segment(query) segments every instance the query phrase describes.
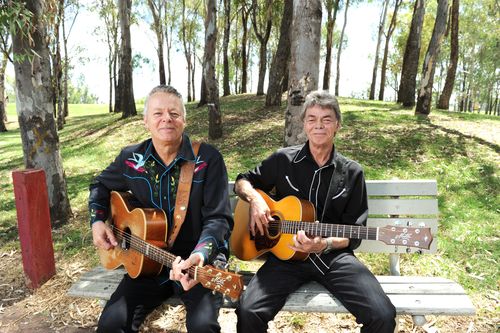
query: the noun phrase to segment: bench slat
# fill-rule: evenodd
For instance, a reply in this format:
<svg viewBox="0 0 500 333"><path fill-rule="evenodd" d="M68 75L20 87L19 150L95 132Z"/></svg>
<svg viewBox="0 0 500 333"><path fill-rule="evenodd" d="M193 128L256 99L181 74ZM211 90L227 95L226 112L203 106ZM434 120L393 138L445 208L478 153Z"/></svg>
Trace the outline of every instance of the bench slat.
<svg viewBox="0 0 500 333"><path fill-rule="evenodd" d="M418 195L426 195L433 196L437 195L437 184L436 180L366 180L367 190L367 194L370 196L395 196Z"/></svg>
<svg viewBox="0 0 500 333"><path fill-rule="evenodd" d="M437 199L368 199L369 214L372 215L436 215L439 213Z"/></svg>

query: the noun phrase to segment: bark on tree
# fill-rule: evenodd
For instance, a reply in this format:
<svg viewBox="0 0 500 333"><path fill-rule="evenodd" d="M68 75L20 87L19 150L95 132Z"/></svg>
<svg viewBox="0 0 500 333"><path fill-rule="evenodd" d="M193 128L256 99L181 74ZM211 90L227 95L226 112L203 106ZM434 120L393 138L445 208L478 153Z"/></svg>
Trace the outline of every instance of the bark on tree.
<svg viewBox="0 0 500 333"><path fill-rule="evenodd" d="M207 5L205 24L205 48L203 64L203 69L206 87L207 99L207 104L209 111L209 139L216 139L222 137L222 119L220 110L218 84L215 71L215 62L217 38L217 23L216 0L208 0Z"/></svg>
<svg viewBox="0 0 500 333"><path fill-rule="evenodd" d="M133 88L133 75L131 49L130 20L132 0L119 0L119 11L121 34L120 68L119 73L118 93L116 95L120 95L120 103L115 108L115 112L122 112L122 118L138 115L135 104Z"/></svg>
<svg viewBox="0 0 500 333"><path fill-rule="evenodd" d="M384 49L383 59L381 67L381 79L378 99L383 102L384 98L385 88L386 82L386 75L388 56L390 40L395 29L397 22L397 16L398 10L403 0L395 0L394 8L392 17L387 31Z"/></svg>
<svg viewBox="0 0 500 333"><path fill-rule="evenodd" d="M291 58L289 72L289 81L288 106L285 115L284 147L299 144L306 141L306 137L303 131L303 123L300 116L304 101L305 96L310 92L318 88L320 48L321 30L321 23L322 9L320 0L313 0L309 1L294 1L292 29L291 32Z"/></svg>
<svg viewBox="0 0 500 333"><path fill-rule="evenodd" d="M242 66L241 93L247 93L248 71L248 56L247 52L248 40L248 19L250 8L249 9L244 1L241 8L242 20L242 27L243 31L242 40L242 50L241 48Z"/></svg>
<svg viewBox="0 0 500 333"><path fill-rule="evenodd" d="M223 96L227 96L231 94L230 90L229 79L229 65L228 52L230 35L231 17L231 0L224 0L224 26L223 49Z"/></svg>
<svg viewBox="0 0 500 333"><path fill-rule="evenodd" d="M340 61L341 55L344 36L346 26L347 22L347 16L349 5L349 0L346 0L345 7L345 13L343 27L341 32L338 50L337 55L336 70L335 91L335 96L339 96L339 91L340 71Z"/></svg>
<svg viewBox="0 0 500 333"><path fill-rule="evenodd" d="M410 30L406 44L401 73L401 79L398 94L397 102L402 104L406 107L411 107L415 105L415 98L416 82L421 44L421 38L423 22L425 11L425 0L416 0L414 8Z"/></svg>
<svg viewBox="0 0 500 333"><path fill-rule="evenodd" d="M432 92L436 61L439 54L441 44L445 33L448 13L448 0L439 0L437 10L435 23L431 39L424 60L423 68L420 85L415 112L415 115L427 116L431 112Z"/></svg>
<svg viewBox="0 0 500 333"><path fill-rule="evenodd" d="M165 5L164 1L160 1L148 0L147 2L153 18L152 30L153 30L156 36L157 42L157 46L156 48L159 66L159 81L161 85L165 85L166 83L165 67L164 60L164 36L163 23L164 19L163 15L164 11L163 8Z"/></svg>
<svg viewBox="0 0 500 333"><path fill-rule="evenodd" d="M7 119L6 112L5 89L5 75L8 59L7 55L3 54L3 51L1 55L2 56L0 64L0 132L7 132L6 123Z"/></svg>
<svg viewBox="0 0 500 333"><path fill-rule="evenodd" d="M187 40L186 33L189 30L186 23L186 7L185 0L183 0L182 3L182 41L184 49L184 54L186 59L188 72L187 75L188 80L187 81L187 93L188 91L187 101L189 102L193 100L194 96L192 98L191 91L191 85L195 83L191 81L191 74L193 67L192 60L191 47L191 43ZM199 103L202 103L201 99Z"/></svg>
<svg viewBox="0 0 500 333"><path fill-rule="evenodd" d="M379 56L381 40L382 40L383 30L385 26L385 21L386 19L389 0L384 0L383 7L380 18L378 32L378 36L377 40L375 56L373 69L372 74L372 78L369 95L369 100L375 100L375 93L377 76L378 68Z"/></svg>
<svg viewBox="0 0 500 333"><path fill-rule="evenodd" d="M458 66L459 50L459 41L458 37L459 29L459 0L453 0L452 4L451 13L451 22L450 45L451 46L450 53L450 61L448 67L447 74L443 90L440 96L438 104L438 108L448 110L449 108L449 103L455 82L457 66Z"/></svg>
<svg viewBox="0 0 500 333"><path fill-rule="evenodd" d="M340 0L327 0L325 5L327 12L327 20L326 27L327 31L326 44L326 51L324 72L323 81L323 90L329 90L329 86L331 73L332 51L333 45L333 36L336 18ZM331 14L333 9L333 15Z"/></svg>
<svg viewBox="0 0 500 333"><path fill-rule="evenodd" d="M259 49L259 71L257 91L257 96L264 95L264 84L265 76L267 68L267 46L271 31L272 25L272 0L266 0L266 4L264 9L265 13L265 22L260 23L261 27L259 27L257 12L259 11L259 7L256 0L252 0L252 23L254 30L254 32L260 44Z"/></svg>
<svg viewBox="0 0 500 333"><path fill-rule="evenodd" d="M52 100L52 89L50 75L49 50L45 22L42 18L44 14L44 1L40 0L25 1L26 9L33 13L32 22L35 28L31 33L31 39L24 33L18 30L13 35L14 66L16 86L16 106L22 142L25 167L41 169L45 171L49 201L52 226L59 226L67 222L71 215L71 210L59 147L59 138L57 133Z"/></svg>
<svg viewBox="0 0 500 333"><path fill-rule="evenodd" d="M276 52L271 64L269 75L269 82L266 97L266 106L274 106L281 105L281 100L283 92L288 88L284 85L286 80L290 58L290 31L293 15L293 0L284 0L284 9L280 29L280 36Z"/></svg>

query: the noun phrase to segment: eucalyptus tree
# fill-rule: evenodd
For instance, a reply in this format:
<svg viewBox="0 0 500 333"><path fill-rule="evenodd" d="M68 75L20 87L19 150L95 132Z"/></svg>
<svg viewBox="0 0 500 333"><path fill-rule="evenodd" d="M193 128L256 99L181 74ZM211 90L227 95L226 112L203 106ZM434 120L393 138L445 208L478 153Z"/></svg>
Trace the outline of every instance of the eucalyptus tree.
<svg viewBox="0 0 500 333"><path fill-rule="evenodd" d="M418 92L415 114L418 115L426 116L430 113L431 109L432 93L436 63L439 54L442 41L445 33L448 14L448 0L438 0L438 4L433 32L424 60L423 68L421 76L420 85Z"/></svg>
<svg viewBox="0 0 500 333"><path fill-rule="evenodd" d="M387 12L389 3L389 0L383 0L383 4L382 9L379 20L378 30L378 34L374 59L374 64L372 72L372 79L369 94L369 99L374 101L375 97L375 93L377 77L379 57L381 41L382 41L383 32L385 25L385 21L387 16Z"/></svg>
<svg viewBox="0 0 500 333"><path fill-rule="evenodd" d="M438 108L448 110L449 108L449 103L455 82L457 68L459 55L459 12L460 0L453 0L451 9L450 32L450 58L445 81L444 87L440 96L438 104Z"/></svg>
<svg viewBox="0 0 500 333"><path fill-rule="evenodd" d="M252 16L252 24L254 33L259 43L259 70L257 90L257 95L264 95L264 83L267 66L267 49L272 27L273 19L273 0L260 0L262 1L252 0L252 8L251 12Z"/></svg>
<svg viewBox="0 0 500 333"><path fill-rule="evenodd" d="M290 146L305 142L306 138L303 132L302 120L300 116L305 96L310 92L318 88L320 49L322 9L320 0L311 0L309 1L294 1L293 16L293 20L291 32L291 59L289 69L289 81L288 104L285 116L284 146Z"/></svg>
<svg viewBox="0 0 500 333"><path fill-rule="evenodd" d="M422 31L425 11L425 0L415 0L414 8L409 32L406 44L401 71L401 76L398 94L397 102L403 104L403 106L410 107L415 105L415 99L416 81L420 55Z"/></svg>
<svg viewBox="0 0 500 333"><path fill-rule="evenodd" d="M153 20L152 24L150 26L156 37L156 50L158 59L159 69L159 81L161 85L166 85L166 79L164 59L164 51L165 29L164 25L166 12L165 8L167 4L164 0L147 0L147 4L152 16Z"/></svg>
<svg viewBox="0 0 500 333"><path fill-rule="evenodd" d="M337 14L340 4L340 0L324 0L324 4L326 11L327 15L326 28L327 35L326 36L326 46L325 44L326 51L324 71L323 80L323 89L328 90L329 88L331 72L332 53L333 43L334 30L336 19Z"/></svg>
<svg viewBox="0 0 500 333"><path fill-rule="evenodd" d="M6 69L8 61L12 61L10 54L12 50L12 44L9 31L8 31L7 27L0 23L0 132L6 132L7 130L6 124L7 120L6 106L5 93L5 77Z"/></svg>
<svg viewBox="0 0 500 333"><path fill-rule="evenodd" d="M193 73L195 71L196 49L198 42L198 36L197 32L202 29L199 24L200 18L200 8L203 3L199 0L191 1L187 3L186 0L182 0L182 9L180 29L179 33L187 65L187 75L188 79L187 84L187 100L191 101L195 99ZM206 93L206 91L203 86L204 82L202 78L201 94ZM200 104L202 99L200 98Z"/></svg>
<svg viewBox="0 0 500 333"><path fill-rule="evenodd" d="M344 36L345 30L347 23L347 17L349 6L350 0L346 0L345 4L344 15L344 21L339 40L338 47L337 55L336 68L335 92L335 96L339 96L339 91L340 71L340 62L342 49L344 42Z"/></svg>
<svg viewBox="0 0 500 333"><path fill-rule="evenodd" d="M137 113L134 96L133 86L132 51L130 30L131 18L132 0L118 0L118 8L120 27L121 38L120 47L120 62L118 84L118 88L115 95L115 112L122 112L122 118L124 118L137 115Z"/></svg>
<svg viewBox="0 0 500 333"><path fill-rule="evenodd" d="M223 0L224 12L224 25L223 48L222 56L223 58L223 96L227 96L231 94L230 89L229 79L230 73L230 69L228 53L230 36L230 30L232 18L231 17L231 0Z"/></svg>
<svg viewBox="0 0 500 333"><path fill-rule="evenodd" d="M49 200L51 222L53 226L58 226L67 222L71 215L70 205L59 146L59 140L54 117L54 109L52 101L53 94L50 75L49 51L47 34L47 6L54 4L41 0L33 0L31 1L19 1L10 3L10 10L17 9L17 16L10 16L15 23L11 27L13 46L14 66L16 86L16 107L23 148L24 164L26 168L44 169L45 173Z"/></svg>
<svg viewBox="0 0 500 333"><path fill-rule="evenodd" d="M398 10L403 0L395 0L391 20L386 34L385 35L385 43L382 63L381 68L381 77L378 100L384 100L384 96L386 81L386 74L388 58L389 48L391 38L394 31L396 27Z"/></svg>
<svg viewBox="0 0 500 333"><path fill-rule="evenodd" d="M270 67L268 88L266 96L266 106L281 105L281 100L283 91L286 91L287 87L288 67L290 60L290 31L293 15L293 0L285 0L284 3L280 29L280 34L277 48Z"/></svg>
<svg viewBox="0 0 500 333"><path fill-rule="evenodd" d="M109 103L108 108L110 113L113 112L113 93L116 93L118 84L117 79L117 70L119 50L119 17L117 5L115 0L96 0L94 7L97 11L104 24L102 24L97 30L103 29L105 34L105 40L107 47L108 78L109 84Z"/></svg>
<svg viewBox="0 0 500 333"><path fill-rule="evenodd" d="M217 38L217 19L216 0L208 0L205 21L205 49L203 63L203 75L205 79L207 98L207 103L209 111L209 139L216 139L222 137L222 119L219 100L218 82L216 78L215 67L215 58Z"/></svg>

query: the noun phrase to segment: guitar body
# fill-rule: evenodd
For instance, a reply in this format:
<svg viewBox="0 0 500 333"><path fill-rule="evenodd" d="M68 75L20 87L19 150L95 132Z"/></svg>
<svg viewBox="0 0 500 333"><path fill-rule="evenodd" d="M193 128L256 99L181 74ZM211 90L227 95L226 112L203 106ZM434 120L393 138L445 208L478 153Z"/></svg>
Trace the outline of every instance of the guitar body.
<svg viewBox="0 0 500 333"><path fill-rule="evenodd" d="M234 217L234 226L230 241L231 248L233 252L239 259L246 260L252 260L269 251L282 260L303 260L307 258L308 254L292 250L288 246L293 244L293 238L294 234L282 233L280 227L267 229L265 231L265 235L261 235L257 229L255 237L251 235L249 228L250 217L249 212L249 203L242 200L238 200L235 210ZM270 208L271 214L275 220L311 221L315 221L315 208L311 202L292 196L288 196L278 201L274 200L262 191L257 190L262 196Z"/></svg>
<svg viewBox="0 0 500 333"><path fill-rule="evenodd" d="M113 191L111 194L110 204L111 208L111 223L118 229L130 235L134 235L150 244L160 247L165 247L167 238L167 221L166 216L163 210L150 208L133 208L128 205L127 200L129 193L121 193ZM135 278L140 275L155 275L159 274L163 265L148 258L144 255L134 250L130 249L130 241L123 239L115 248L108 250L99 249L99 254L102 266L108 269L114 269L123 265L130 277Z"/></svg>

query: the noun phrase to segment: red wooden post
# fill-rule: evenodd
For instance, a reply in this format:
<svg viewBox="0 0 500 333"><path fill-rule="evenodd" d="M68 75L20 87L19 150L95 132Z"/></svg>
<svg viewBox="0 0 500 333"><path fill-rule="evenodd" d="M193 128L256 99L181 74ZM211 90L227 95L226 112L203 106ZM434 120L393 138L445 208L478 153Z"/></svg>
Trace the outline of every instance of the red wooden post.
<svg viewBox="0 0 500 333"><path fill-rule="evenodd" d="M38 288L48 280L55 274L55 263L51 232L51 228L49 206L45 174L44 170L34 169L28 169L24 170L17 170L12 172L15 198L17 212L19 235L21 245L23 265L28 287L33 288Z"/></svg>

